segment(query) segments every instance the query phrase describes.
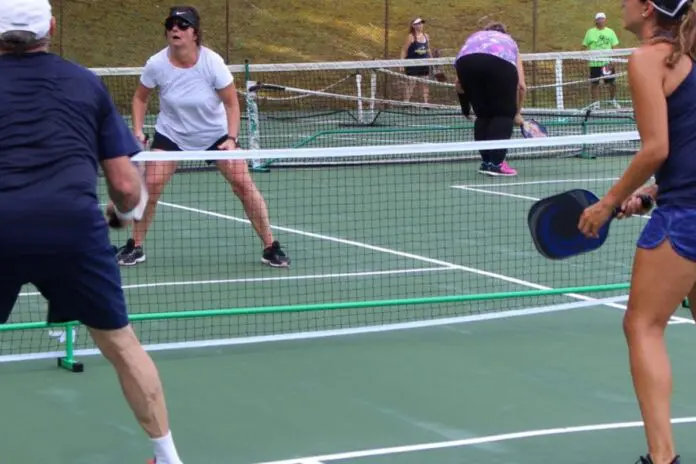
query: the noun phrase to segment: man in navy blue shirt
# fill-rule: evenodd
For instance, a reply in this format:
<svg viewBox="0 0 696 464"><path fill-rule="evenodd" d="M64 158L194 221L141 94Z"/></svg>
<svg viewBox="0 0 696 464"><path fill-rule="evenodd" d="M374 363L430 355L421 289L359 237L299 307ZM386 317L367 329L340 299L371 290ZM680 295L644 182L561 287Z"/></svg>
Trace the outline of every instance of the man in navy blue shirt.
<svg viewBox="0 0 696 464"><path fill-rule="evenodd" d="M139 175L130 158L141 150L116 109L102 81L88 70L48 52L49 41L55 30L55 23L48 0L0 0L0 225L0 323L7 322L22 286L31 282L49 302L48 322L79 321L88 327L95 342L103 354L115 367L126 398L140 424L152 440L156 464L181 464L171 436L162 387L156 367L141 345L129 324L119 271L108 237L108 226L100 209L96 192L99 165L103 169L114 206L111 212L124 223L140 218L148 198Z"/></svg>

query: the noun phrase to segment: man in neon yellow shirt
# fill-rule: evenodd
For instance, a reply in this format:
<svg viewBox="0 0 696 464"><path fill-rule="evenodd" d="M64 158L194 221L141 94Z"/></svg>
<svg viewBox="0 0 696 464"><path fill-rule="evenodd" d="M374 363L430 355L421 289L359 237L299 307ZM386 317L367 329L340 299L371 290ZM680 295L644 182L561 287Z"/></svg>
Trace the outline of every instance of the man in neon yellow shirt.
<svg viewBox="0 0 696 464"><path fill-rule="evenodd" d="M593 51L596 50L610 50L619 45L619 40L615 32L610 28L606 26L606 17L605 13L600 12L595 15L595 27L589 29L586 33L582 44L585 49ZM590 62L591 94L593 104L599 104L599 85L602 80L608 85L610 94L610 100L614 103L614 107L619 105L615 102L616 88L614 74L614 69L608 60Z"/></svg>

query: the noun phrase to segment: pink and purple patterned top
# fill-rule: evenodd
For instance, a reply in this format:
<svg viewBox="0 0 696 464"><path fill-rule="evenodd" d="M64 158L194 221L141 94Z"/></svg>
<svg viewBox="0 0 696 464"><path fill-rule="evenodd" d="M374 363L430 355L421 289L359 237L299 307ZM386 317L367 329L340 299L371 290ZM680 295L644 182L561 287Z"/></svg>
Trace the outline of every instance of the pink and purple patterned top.
<svg viewBox="0 0 696 464"><path fill-rule="evenodd" d="M511 63L516 66L519 53L518 45L510 35L496 31L480 31L470 35L457 56L457 59L463 56L479 53L491 54Z"/></svg>

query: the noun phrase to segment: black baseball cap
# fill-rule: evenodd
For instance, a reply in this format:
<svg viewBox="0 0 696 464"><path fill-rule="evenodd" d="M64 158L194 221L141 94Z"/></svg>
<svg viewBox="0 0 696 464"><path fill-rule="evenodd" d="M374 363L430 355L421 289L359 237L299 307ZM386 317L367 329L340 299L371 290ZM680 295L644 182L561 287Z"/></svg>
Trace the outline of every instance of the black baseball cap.
<svg viewBox="0 0 696 464"><path fill-rule="evenodd" d="M650 0L650 2L657 11L673 19L678 19L686 13L691 6L693 0Z"/></svg>
<svg viewBox="0 0 696 464"><path fill-rule="evenodd" d="M169 12L167 19L168 20L176 18L179 18L187 22L195 28L199 26L198 14L194 8L190 7L172 7Z"/></svg>

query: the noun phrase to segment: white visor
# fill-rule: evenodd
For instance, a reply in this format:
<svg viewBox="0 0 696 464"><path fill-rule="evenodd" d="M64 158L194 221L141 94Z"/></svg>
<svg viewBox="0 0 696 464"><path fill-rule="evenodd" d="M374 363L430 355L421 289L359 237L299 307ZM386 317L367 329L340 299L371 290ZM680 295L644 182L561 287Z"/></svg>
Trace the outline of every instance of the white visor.
<svg viewBox="0 0 696 464"><path fill-rule="evenodd" d="M672 18L675 18L677 14L690 0L680 0L677 4L672 11L670 11L664 7L658 6L655 2L651 1L648 3L651 3L655 9L668 16Z"/></svg>

